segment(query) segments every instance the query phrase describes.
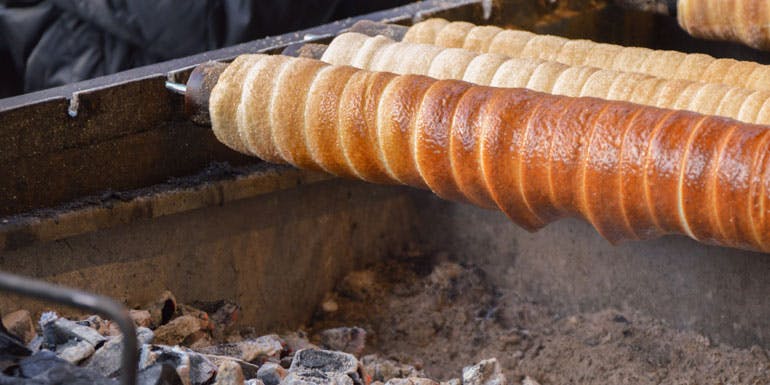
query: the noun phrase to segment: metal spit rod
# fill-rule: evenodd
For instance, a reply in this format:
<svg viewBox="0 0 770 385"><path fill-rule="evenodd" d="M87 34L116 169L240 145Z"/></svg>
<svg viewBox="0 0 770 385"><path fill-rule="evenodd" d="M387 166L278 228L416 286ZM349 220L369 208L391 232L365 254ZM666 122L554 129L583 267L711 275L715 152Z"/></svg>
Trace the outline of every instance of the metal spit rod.
<svg viewBox="0 0 770 385"><path fill-rule="evenodd" d="M111 298L90 293L12 274L0 272L0 290L44 300L50 301L95 313L112 320L117 323L123 334L123 341L121 379L121 385L135 385L137 376L138 356L138 349L135 326L126 308Z"/></svg>

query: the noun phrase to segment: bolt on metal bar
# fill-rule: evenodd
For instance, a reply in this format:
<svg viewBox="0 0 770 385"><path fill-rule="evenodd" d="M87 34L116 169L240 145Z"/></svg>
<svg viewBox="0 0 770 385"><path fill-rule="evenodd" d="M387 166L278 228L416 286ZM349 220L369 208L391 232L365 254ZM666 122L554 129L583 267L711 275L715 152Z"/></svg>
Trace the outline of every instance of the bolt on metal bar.
<svg viewBox="0 0 770 385"><path fill-rule="evenodd" d="M0 272L0 289L22 295L50 301L95 313L112 320L117 323L123 334L123 341L121 379L121 385L135 385L137 375L138 357L138 350L135 326L126 308L110 298L82 291L8 273Z"/></svg>

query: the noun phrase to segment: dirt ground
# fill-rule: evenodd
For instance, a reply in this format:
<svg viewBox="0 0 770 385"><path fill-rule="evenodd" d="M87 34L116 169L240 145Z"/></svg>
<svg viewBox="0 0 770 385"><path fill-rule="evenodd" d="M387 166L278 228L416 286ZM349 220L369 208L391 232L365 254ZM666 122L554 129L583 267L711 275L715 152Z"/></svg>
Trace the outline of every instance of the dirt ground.
<svg viewBox="0 0 770 385"><path fill-rule="evenodd" d="M308 328L311 335L327 328L341 326L360 326L368 332L365 354L374 353L422 368L428 377L440 380L459 378L463 367L494 356L498 359L510 384L519 384L527 375L542 385L554 384L770 384L770 364L767 351L758 347L742 349L712 344L708 338L696 333L674 330L664 323L632 309L607 309L601 312L559 315L542 305L528 301L515 293L502 291L488 283L480 269L451 262L441 256L392 259L349 275L342 281L334 293L330 293Z"/></svg>

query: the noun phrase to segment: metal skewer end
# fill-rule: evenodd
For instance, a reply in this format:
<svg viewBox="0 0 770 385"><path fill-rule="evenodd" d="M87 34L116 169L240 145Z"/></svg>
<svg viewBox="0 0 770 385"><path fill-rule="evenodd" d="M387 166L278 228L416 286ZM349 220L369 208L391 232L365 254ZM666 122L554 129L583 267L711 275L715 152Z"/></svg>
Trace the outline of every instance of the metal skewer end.
<svg viewBox="0 0 770 385"><path fill-rule="evenodd" d="M169 81L165 81L165 88L172 92L181 95L185 95L187 91L187 87L185 84L177 83Z"/></svg>

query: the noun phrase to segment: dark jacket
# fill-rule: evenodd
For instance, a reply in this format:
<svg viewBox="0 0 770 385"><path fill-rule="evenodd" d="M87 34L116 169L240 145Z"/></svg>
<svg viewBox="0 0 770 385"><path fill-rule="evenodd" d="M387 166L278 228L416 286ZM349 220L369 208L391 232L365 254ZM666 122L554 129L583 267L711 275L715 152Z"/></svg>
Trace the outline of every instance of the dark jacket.
<svg viewBox="0 0 770 385"><path fill-rule="evenodd" d="M396 5L406 1L400 0L361 1L357 0L0 0L0 97L42 89L108 74L135 67L231 45L269 35L274 35L304 28L356 14Z"/></svg>

